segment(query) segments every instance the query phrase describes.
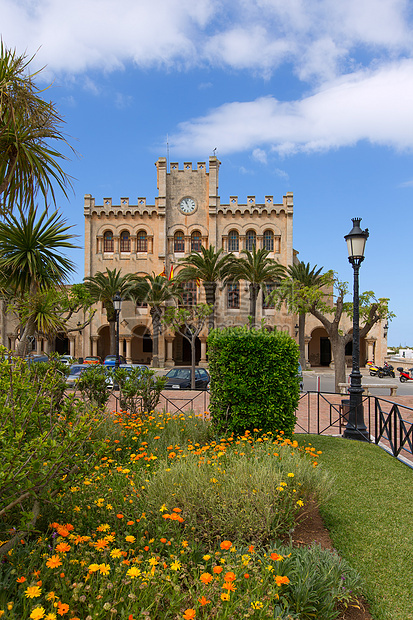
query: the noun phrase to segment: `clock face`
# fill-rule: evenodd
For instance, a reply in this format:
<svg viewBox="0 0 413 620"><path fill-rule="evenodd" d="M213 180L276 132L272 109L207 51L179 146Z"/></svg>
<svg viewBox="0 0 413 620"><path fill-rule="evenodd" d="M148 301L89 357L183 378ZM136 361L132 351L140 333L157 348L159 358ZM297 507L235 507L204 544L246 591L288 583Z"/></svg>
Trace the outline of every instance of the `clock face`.
<svg viewBox="0 0 413 620"><path fill-rule="evenodd" d="M191 198L190 197L186 197L181 200L179 205L181 210L184 214L190 214L194 212L196 207L195 201Z"/></svg>

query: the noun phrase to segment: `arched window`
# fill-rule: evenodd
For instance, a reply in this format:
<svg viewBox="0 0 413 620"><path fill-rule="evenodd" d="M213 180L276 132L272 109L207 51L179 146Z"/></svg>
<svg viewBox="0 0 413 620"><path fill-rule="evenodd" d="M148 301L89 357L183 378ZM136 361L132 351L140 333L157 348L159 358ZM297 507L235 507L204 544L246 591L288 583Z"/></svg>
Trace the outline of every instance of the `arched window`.
<svg viewBox="0 0 413 620"><path fill-rule="evenodd" d="M231 252L238 252L239 250L239 235L237 231L232 229L229 233L228 238L228 251Z"/></svg>
<svg viewBox="0 0 413 620"><path fill-rule="evenodd" d="M185 250L185 245L184 236L182 231L177 231L174 236L174 251L175 253L180 252L184 252Z"/></svg>
<svg viewBox="0 0 413 620"><path fill-rule="evenodd" d="M130 235L128 231L122 231L120 235L120 252L130 252Z"/></svg>
<svg viewBox="0 0 413 620"><path fill-rule="evenodd" d="M238 309L240 306L240 298L239 283L228 283L227 288L227 307L230 309Z"/></svg>
<svg viewBox="0 0 413 620"><path fill-rule="evenodd" d="M273 293L276 289L276 284L272 282L270 283L266 283L262 291L262 309L270 309L275 308L275 301Z"/></svg>
<svg viewBox="0 0 413 620"><path fill-rule="evenodd" d="M147 252L147 235L145 231L142 230L138 232L137 237L137 252Z"/></svg>
<svg viewBox="0 0 413 620"><path fill-rule="evenodd" d="M264 233L263 238L263 247L270 252L274 252L274 235L272 231L267 229Z"/></svg>
<svg viewBox="0 0 413 620"><path fill-rule="evenodd" d="M256 246L256 235L255 231L251 230L248 230L246 234L245 246L246 250L251 251L253 250L254 246Z"/></svg>
<svg viewBox="0 0 413 620"><path fill-rule="evenodd" d="M104 233L103 240L103 251L106 252L114 252L114 243L113 234L111 231L107 231Z"/></svg>
<svg viewBox="0 0 413 620"><path fill-rule="evenodd" d="M201 233L198 231L194 231L191 235L191 251L194 252L200 252L202 243L201 238Z"/></svg>
<svg viewBox="0 0 413 620"><path fill-rule="evenodd" d="M196 281L190 281L183 284L184 291L182 297L182 301L183 299L182 305L187 306L195 306L197 302L197 288Z"/></svg>

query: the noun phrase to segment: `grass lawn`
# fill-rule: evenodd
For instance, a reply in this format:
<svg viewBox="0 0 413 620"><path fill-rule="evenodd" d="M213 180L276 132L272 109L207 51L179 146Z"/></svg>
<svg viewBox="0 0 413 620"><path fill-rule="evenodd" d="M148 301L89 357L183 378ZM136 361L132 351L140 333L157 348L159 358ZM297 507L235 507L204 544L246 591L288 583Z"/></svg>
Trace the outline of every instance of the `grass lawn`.
<svg viewBox="0 0 413 620"><path fill-rule="evenodd" d="M378 447L360 442L325 436L295 436L299 443L310 442L318 450L323 451L319 464L335 477L335 493L321 508L321 514L330 533L335 547L362 576L365 586L365 592L373 617L377 620L413 620L413 471Z"/></svg>

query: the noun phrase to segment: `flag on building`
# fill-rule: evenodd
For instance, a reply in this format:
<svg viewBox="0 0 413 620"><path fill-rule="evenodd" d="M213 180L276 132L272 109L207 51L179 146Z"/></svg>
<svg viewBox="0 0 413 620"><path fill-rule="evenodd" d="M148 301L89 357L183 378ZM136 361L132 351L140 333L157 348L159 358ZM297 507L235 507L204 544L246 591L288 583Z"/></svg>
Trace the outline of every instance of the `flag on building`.
<svg viewBox="0 0 413 620"><path fill-rule="evenodd" d="M171 264L169 278L169 280L173 280L174 276L173 264Z"/></svg>
<svg viewBox="0 0 413 620"><path fill-rule="evenodd" d="M163 270L162 272L158 274L159 276L166 277L165 265L164 263Z"/></svg>
<svg viewBox="0 0 413 620"><path fill-rule="evenodd" d="M200 287L200 280L198 277L196 280L196 286L199 287Z"/></svg>

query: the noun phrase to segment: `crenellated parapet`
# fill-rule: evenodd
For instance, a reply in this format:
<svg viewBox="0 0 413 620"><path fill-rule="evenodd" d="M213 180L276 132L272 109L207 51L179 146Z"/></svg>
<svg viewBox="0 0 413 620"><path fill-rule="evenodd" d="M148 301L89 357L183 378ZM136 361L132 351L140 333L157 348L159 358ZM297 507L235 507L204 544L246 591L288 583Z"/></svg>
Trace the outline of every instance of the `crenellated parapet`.
<svg viewBox="0 0 413 620"><path fill-rule="evenodd" d="M258 203L255 196L247 196L247 203L240 203L238 200L238 196L230 196L229 202L228 204L220 203L217 209L217 214L228 215L255 216L275 214L276 215L283 213L287 215L293 214L293 193L289 192L283 197L283 203L274 203L273 196L265 196L265 199L263 203Z"/></svg>
<svg viewBox="0 0 413 620"><path fill-rule="evenodd" d="M130 204L129 197L122 197L120 200L120 204L114 204L111 197L103 198L103 205L96 205L95 200L90 194L86 194L84 198L84 214L87 219L95 215L99 218L108 218L137 217L141 217L144 215L150 215L157 214L157 207L154 205L148 205L145 197L138 197L137 204Z"/></svg>

